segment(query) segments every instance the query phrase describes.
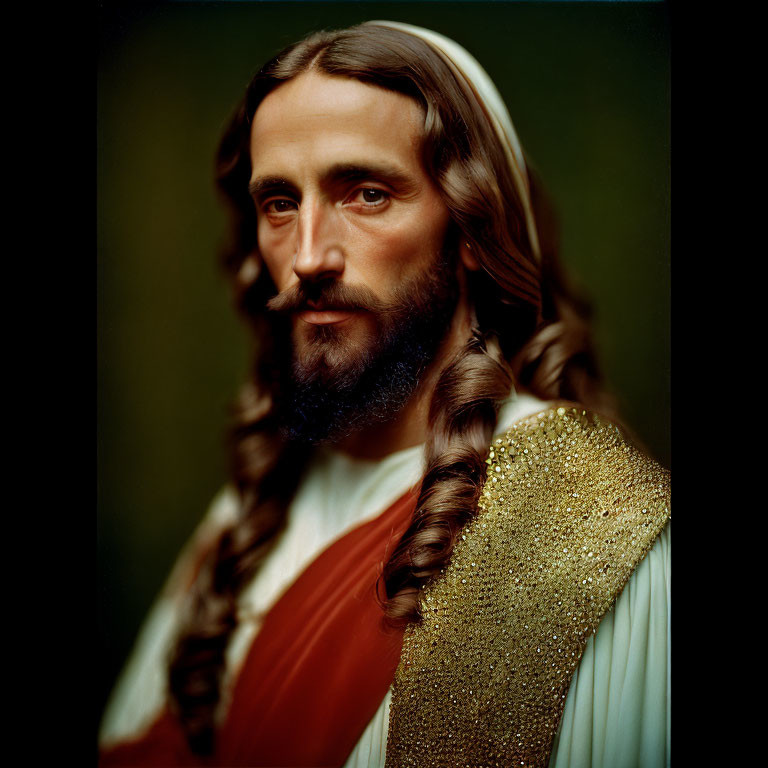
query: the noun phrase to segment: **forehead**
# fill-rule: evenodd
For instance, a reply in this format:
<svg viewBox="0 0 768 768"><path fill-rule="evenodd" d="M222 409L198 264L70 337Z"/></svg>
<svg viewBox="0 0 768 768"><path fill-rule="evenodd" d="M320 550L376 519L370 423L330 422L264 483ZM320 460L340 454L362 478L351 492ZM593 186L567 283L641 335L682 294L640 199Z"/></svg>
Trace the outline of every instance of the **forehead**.
<svg viewBox="0 0 768 768"><path fill-rule="evenodd" d="M305 168L308 162L330 165L339 162L385 160L413 169L414 164L420 165L420 148L425 114L414 100L404 95L346 77L332 76L310 71L282 84L263 100L254 117L251 132L251 156L254 175L285 172L295 168Z"/></svg>

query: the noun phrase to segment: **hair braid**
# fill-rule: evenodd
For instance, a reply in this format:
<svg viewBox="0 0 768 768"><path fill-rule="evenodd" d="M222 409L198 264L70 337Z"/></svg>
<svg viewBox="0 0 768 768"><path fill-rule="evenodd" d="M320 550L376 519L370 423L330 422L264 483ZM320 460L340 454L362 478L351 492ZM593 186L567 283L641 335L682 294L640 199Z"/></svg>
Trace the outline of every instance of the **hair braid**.
<svg viewBox="0 0 768 768"><path fill-rule="evenodd" d="M413 521L385 566L382 574L388 599L385 605L386 615L396 623L419 621L418 597L421 587L447 564L459 531L475 512L477 500L486 476L485 453L493 435L500 405L512 388L512 371L502 357L498 343L493 336L487 337L475 329L469 341L442 373L435 387L429 412L430 436L425 448L426 467Z"/></svg>
<svg viewBox="0 0 768 768"><path fill-rule="evenodd" d="M199 754L210 754L214 746L215 720L225 662L225 654L231 636L237 625L237 595L254 575L284 528L287 508L305 462L307 451L298 446L285 443L276 428L271 395L250 383L240 393L236 422L232 429L232 473L241 498L240 514L236 522L222 532L203 562L187 600L185 621L169 665L169 687L174 708L193 751Z"/></svg>

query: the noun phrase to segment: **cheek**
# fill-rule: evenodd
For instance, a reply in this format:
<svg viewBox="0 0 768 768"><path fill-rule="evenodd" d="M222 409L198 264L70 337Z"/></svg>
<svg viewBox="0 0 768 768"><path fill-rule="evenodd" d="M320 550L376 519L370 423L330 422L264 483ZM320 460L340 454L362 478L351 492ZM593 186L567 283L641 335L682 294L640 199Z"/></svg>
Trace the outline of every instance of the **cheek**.
<svg viewBox="0 0 768 768"><path fill-rule="evenodd" d="M369 278L379 282L381 287L389 288L414 274L433 262L442 249L449 220L448 214L439 210L420 213L403 219L392 218L389 222L382 221L380 225L358 232L359 239L355 249L360 256L358 264L368 273Z"/></svg>
<svg viewBox="0 0 768 768"><path fill-rule="evenodd" d="M274 231L267 226L262 226L260 222L258 230L258 244L260 256L278 291L284 290L292 281L293 271L292 267L293 257L290 246L285 237L276 237Z"/></svg>

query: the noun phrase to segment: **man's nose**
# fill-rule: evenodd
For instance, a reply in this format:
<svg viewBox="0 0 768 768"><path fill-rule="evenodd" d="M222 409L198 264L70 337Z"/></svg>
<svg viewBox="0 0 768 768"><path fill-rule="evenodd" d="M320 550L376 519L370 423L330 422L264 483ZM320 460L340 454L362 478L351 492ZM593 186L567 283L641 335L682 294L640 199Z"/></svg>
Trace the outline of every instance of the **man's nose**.
<svg viewBox="0 0 768 768"><path fill-rule="evenodd" d="M321 200L308 200L304 199L299 211L297 233L297 250L293 268L296 275L302 280L316 281L321 279L340 276L344 269L345 261L344 252L340 238L341 230L336 214L331 205Z"/></svg>

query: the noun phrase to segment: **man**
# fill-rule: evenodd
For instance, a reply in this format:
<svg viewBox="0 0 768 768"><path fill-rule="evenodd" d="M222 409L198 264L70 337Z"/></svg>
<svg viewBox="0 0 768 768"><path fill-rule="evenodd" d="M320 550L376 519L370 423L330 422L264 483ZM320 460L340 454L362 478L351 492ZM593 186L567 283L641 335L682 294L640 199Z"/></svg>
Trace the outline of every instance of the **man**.
<svg viewBox="0 0 768 768"><path fill-rule="evenodd" d="M233 488L224 492L178 564L144 631L104 719L101 761L106 765L465 765L646 766L668 763L668 474L634 448L612 422L597 380L583 322L560 277L540 195L532 182L507 111L485 72L461 47L435 33L387 21L311 36L274 58L256 75L219 148L219 185L232 210L234 241L225 261L260 348L233 433Z"/></svg>

